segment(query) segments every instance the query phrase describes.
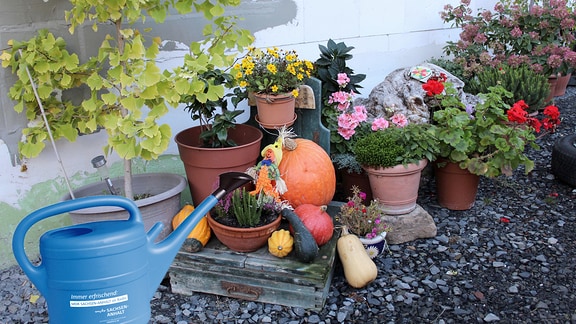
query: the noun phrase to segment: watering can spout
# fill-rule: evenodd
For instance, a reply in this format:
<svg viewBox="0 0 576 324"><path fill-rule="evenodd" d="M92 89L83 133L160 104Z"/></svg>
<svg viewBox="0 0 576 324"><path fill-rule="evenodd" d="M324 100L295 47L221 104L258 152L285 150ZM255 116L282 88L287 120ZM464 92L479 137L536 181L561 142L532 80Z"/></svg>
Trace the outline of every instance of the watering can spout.
<svg viewBox="0 0 576 324"><path fill-rule="evenodd" d="M222 199L226 194L244 185L249 182L255 180L251 176L245 173L241 172L228 172L220 175L219 187L212 195L218 200Z"/></svg>
<svg viewBox="0 0 576 324"><path fill-rule="evenodd" d="M150 258L150 265L154 268L150 270L150 276L151 282L149 295L151 299L154 294L156 289L163 279L177 253L189 234L196 226L199 222L216 204L223 197L234 190L254 180L250 175L242 172L227 172L220 175L219 186L210 196L206 197L182 223L167 237L162 241L158 243L154 243L155 235L160 230L153 227L148 233L148 239Z"/></svg>

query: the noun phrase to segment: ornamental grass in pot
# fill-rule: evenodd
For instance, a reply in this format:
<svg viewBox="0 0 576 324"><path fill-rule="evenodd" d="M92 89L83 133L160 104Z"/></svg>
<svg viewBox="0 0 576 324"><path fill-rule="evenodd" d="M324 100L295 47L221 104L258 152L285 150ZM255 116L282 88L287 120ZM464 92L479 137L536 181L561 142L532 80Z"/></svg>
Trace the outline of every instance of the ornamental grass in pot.
<svg viewBox="0 0 576 324"><path fill-rule="evenodd" d="M370 121L366 120L360 124L361 132L354 146L354 153L359 164L365 169L369 176L373 197L380 200L387 214L396 215L408 213L415 210L421 172L428 162L434 160L437 153L437 143L434 136L434 127L429 124L409 124L405 116L398 113L390 117L390 122L384 117L377 117Z"/></svg>

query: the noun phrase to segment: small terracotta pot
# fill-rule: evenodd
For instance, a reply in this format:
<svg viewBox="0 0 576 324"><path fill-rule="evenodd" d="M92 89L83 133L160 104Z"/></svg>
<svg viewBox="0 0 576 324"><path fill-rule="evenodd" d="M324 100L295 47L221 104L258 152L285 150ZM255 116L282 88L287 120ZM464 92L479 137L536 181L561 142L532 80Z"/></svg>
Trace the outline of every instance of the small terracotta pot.
<svg viewBox="0 0 576 324"><path fill-rule="evenodd" d="M427 160L423 159L417 164L410 164L407 166L401 165L385 168L378 168L364 167L369 177L372 193L374 198L378 198L385 208L385 213L391 215L400 215L412 212L416 207L416 201L417 199L422 169L427 165Z"/></svg>
<svg viewBox="0 0 576 324"><path fill-rule="evenodd" d="M437 200L440 205L451 210L467 210L474 206L479 183L479 176L471 173L467 169L462 169L455 163L442 160L438 160L434 165L435 176L436 180Z"/></svg>
<svg viewBox="0 0 576 324"><path fill-rule="evenodd" d="M281 220L281 215L273 222L263 226L254 228L240 228L223 225L215 220L208 214L207 218L209 225L213 232L220 242L232 250L239 252L252 252L257 250L266 244L268 239L275 230L279 227Z"/></svg>
<svg viewBox="0 0 576 324"><path fill-rule="evenodd" d="M273 95L267 94L259 94L255 93L256 103L258 113L255 117L256 120L262 127L271 129L275 128L279 128L283 126L289 126L293 124L296 118L295 109L295 98L290 93L286 94Z"/></svg>

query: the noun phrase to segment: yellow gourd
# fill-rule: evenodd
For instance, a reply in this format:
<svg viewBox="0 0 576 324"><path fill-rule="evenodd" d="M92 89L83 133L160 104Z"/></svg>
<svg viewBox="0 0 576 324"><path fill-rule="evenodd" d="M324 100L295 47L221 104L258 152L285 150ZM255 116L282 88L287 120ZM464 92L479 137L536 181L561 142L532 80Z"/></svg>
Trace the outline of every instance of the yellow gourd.
<svg viewBox="0 0 576 324"><path fill-rule="evenodd" d="M357 236L349 233L346 227L344 226L340 237L337 242L337 249L343 268L345 277L349 285L355 288L361 288L365 286L376 279L378 271L376 265L368 255L363 245Z"/></svg>
<svg viewBox="0 0 576 324"><path fill-rule="evenodd" d="M211 230L208 224L206 217L202 217L202 218L192 231L191 231L183 245L184 249L189 252L197 252L201 250L208 242L211 236ZM174 230L191 214L194 209L192 205L187 204L172 218L172 226Z"/></svg>
<svg viewBox="0 0 576 324"><path fill-rule="evenodd" d="M293 247L294 240L289 231L282 229L276 231L272 233L268 240L268 246L269 252L273 255L277 257L282 258L288 255L292 251Z"/></svg>

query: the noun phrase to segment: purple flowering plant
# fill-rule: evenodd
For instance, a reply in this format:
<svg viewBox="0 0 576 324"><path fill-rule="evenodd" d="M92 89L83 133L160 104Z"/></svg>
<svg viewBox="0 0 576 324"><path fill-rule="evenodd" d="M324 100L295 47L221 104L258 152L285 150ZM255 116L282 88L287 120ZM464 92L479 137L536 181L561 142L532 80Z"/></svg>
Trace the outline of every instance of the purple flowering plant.
<svg viewBox="0 0 576 324"><path fill-rule="evenodd" d="M493 10L479 9L474 13L470 6L470 0L461 0L460 5L454 7L448 4L440 14L443 21L461 29L460 38L457 42L448 42L443 51L449 55L454 55L455 61L464 67L465 76L469 77L482 70L484 65L496 67L501 64L506 64L512 66L529 65L533 71L549 76L564 75L572 72L576 64L576 53L573 49L575 44L576 20L574 16L574 6L567 0L526 1L510 0L503 0L495 4Z"/></svg>
<svg viewBox="0 0 576 324"><path fill-rule="evenodd" d="M367 195L354 185L352 188L352 196L348 198L347 203L343 204L338 215L338 219L342 225L346 226L350 231L361 238L372 239L385 232L388 232L392 229L384 222L383 217L385 215L384 208L377 199L372 200L367 207L363 202Z"/></svg>

